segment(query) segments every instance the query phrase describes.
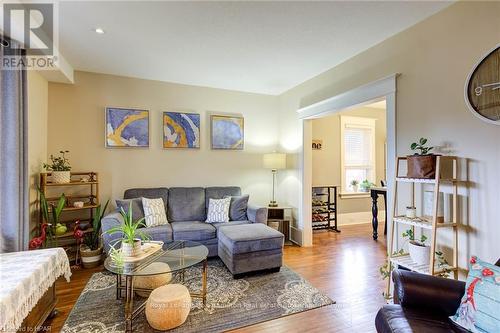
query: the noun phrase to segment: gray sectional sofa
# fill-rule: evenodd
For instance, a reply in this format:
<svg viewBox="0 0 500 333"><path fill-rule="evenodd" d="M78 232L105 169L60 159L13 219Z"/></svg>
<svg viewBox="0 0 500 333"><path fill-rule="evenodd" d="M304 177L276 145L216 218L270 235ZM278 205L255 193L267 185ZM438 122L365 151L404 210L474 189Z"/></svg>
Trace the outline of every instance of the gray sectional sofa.
<svg viewBox="0 0 500 333"><path fill-rule="evenodd" d="M139 188L125 190L124 199L144 198L162 198L166 207L169 224L155 227L143 228L143 232L150 236L152 240L164 241L179 240L189 240L198 242L208 247L209 257L220 256L230 271L235 275L263 269L279 269L282 264L283 235L272 228L267 227L267 208L248 205L246 213L246 219L235 221L215 223L205 223L209 199L220 199L226 196L241 196L241 189L237 187L209 187L205 188L197 187L185 187L163 188ZM102 218L102 224L103 238L106 254L112 244L122 239L120 234L108 235L105 231L124 222L118 210ZM133 212L135 216L140 216L141 212ZM243 228L236 228L245 225L249 227ZM220 238L224 241L219 244ZM265 260L268 255L270 260ZM219 251L224 251L220 255Z"/></svg>

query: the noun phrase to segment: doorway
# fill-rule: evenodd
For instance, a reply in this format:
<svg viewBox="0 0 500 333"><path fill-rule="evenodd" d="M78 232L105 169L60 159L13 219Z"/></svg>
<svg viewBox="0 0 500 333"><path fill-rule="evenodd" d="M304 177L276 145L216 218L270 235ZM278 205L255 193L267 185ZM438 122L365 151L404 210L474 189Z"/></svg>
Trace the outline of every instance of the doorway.
<svg viewBox="0 0 500 333"><path fill-rule="evenodd" d="M387 161L386 166L388 178L387 179L387 194L388 212L393 211L391 210L393 199L393 181L391 176L394 172L396 152L396 83L397 73L387 77L353 89L298 110L299 117L302 122L303 143L301 153L301 164L300 175L302 188L301 193L301 200L299 208L299 224L302 228L302 246L312 246L313 241L312 222L312 147L308 144L312 142L312 120L318 118L337 113L365 105L385 99L386 103L387 155ZM388 226L390 229L390 215L389 213Z"/></svg>
<svg viewBox="0 0 500 333"><path fill-rule="evenodd" d="M312 229L315 234L326 231L340 232L343 226L358 224L372 224L372 201L371 194L373 189L383 190L387 179L386 146L387 131L386 126L386 98L365 105L316 118L311 120L312 134ZM377 216L383 224L385 218L384 203L380 199ZM373 232L368 232L367 236L372 237Z"/></svg>

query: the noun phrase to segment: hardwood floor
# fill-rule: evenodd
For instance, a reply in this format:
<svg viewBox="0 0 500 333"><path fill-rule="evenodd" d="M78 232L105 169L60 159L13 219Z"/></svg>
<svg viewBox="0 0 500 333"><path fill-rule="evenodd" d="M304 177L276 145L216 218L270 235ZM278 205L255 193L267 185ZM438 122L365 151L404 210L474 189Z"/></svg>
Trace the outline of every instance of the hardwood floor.
<svg viewBox="0 0 500 333"><path fill-rule="evenodd" d="M374 323L375 314L384 303L382 295L385 285L380 277L378 269L384 260L386 248L383 233L383 225L379 227L379 241L373 241L371 234L371 224L360 224L341 227L342 233L321 231L314 234L314 246L309 248L294 246L285 247L284 261L286 265L308 280L311 284L329 295L337 304L288 316L243 328L233 331L238 333L259 332L375 332ZM46 327L50 326L52 332L59 332L65 320L79 296L87 281L94 272L102 270L102 266L91 270L81 269L73 271L73 275L69 284L60 279L57 283L57 295L59 299L57 307L59 314L54 318L45 322Z"/></svg>

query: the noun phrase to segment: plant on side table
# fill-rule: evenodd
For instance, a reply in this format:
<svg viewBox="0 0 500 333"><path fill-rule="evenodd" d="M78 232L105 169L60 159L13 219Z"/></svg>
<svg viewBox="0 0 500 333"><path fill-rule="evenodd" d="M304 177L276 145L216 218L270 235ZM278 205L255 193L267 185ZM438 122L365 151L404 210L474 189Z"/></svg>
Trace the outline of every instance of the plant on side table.
<svg viewBox="0 0 500 333"><path fill-rule="evenodd" d="M109 199L105 204L102 209L100 204L96 207L95 212L92 223L92 231L85 234L83 238L83 244L80 245L80 251L82 262L84 268L90 268L95 267L99 265L101 261L103 247L100 238L101 221L105 213L109 203Z"/></svg>
<svg viewBox="0 0 500 333"><path fill-rule="evenodd" d="M52 182L57 184L68 183L71 181L71 175L70 173L71 167L68 159L67 159L65 154L70 152L67 150L61 150L59 153L62 155L57 157L51 154L50 157L51 162L48 164L44 163L43 166L46 170L51 172L51 176Z"/></svg>
<svg viewBox="0 0 500 333"><path fill-rule="evenodd" d="M429 152L435 148L433 147L426 146L428 140L425 138L420 138L420 140L411 144L410 149L415 152L414 155L407 156L407 178L416 178L431 179L435 177L436 169L436 161L437 155L436 155Z"/></svg>
<svg viewBox="0 0 500 333"><path fill-rule="evenodd" d="M121 207L120 213L124 221L121 225L113 227L105 232L109 234L122 233L123 235L121 242L121 251L124 257L131 257L139 255L141 252L141 240L148 240L150 237L146 234L138 229L145 226L144 217L134 221L132 216L132 204L130 203L127 213Z"/></svg>

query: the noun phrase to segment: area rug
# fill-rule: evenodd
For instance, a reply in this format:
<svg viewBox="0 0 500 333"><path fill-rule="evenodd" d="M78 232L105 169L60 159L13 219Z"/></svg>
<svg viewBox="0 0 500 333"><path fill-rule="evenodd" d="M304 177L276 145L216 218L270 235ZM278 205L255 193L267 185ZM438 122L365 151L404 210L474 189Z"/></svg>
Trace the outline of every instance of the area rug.
<svg viewBox="0 0 500 333"><path fill-rule="evenodd" d="M315 288L299 275L284 265L279 272L255 275L235 280L220 259L211 259L208 263L208 287L207 304L203 308L201 300L194 298L191 311L185 323L181 326L168 332L218 332L233 329L332 304L334 303L330 298ZM116 277L108 272L100 272L93 275L87 284L62 328L63 333L125 332L123 302L116 299ZM201 288L201 266L195 266L185 271L185 284L191 292L198 292ZM143 312L133 321L133 332L158 332L149 326ZM143 302L143 298L135 297L136 303Z"/></svg>

